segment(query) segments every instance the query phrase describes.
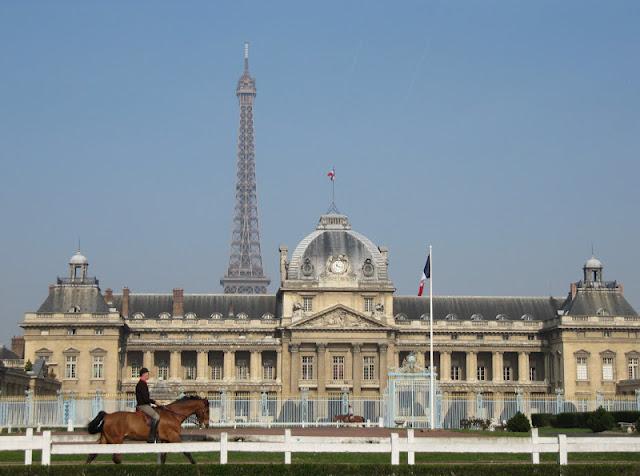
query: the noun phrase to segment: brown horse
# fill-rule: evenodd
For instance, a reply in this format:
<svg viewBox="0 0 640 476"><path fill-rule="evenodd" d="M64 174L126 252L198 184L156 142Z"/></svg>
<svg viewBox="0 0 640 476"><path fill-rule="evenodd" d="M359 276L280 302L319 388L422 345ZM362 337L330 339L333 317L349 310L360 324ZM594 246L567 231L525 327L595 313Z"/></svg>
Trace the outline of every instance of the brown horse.
<svg viewBox="0 0 640 476"><path fill-rule="evenodd" d="M148 419L145 414L139 411L133 412L122 411L108 414L102 410L88 425L88 431L92 434L100 433L99 444L122 444L126 439L133 440L146 440L150 430ZM198 397L186 396L165 406L160 406L156 408L160 416L160 420L157 433L159 442L181 442L181 423L190 416L195 414L200 426L208 426L209 420L209 400ZM120 455L114 454L112 460L117 464L121 463ZM90 454L85 462L90 463L96 458L97 454ZM190 453L184 452L190 463L196 464ZM166 453L162 453L162 464L166 459Z"/></svg>
<svg viewBox="0 0 640 476"><path fill-rule="evenodd" d="M347 423L364 423L365 419L361 416L350 414L345 414L343 415L336 415L333 419L334 422Z"/></svg>

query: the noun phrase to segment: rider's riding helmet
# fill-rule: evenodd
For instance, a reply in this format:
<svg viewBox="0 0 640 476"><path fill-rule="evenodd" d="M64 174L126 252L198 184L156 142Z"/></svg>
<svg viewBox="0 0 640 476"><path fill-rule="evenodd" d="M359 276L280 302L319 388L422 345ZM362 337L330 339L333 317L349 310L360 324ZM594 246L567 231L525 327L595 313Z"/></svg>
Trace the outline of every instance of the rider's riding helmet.
<svg viewBox="0 0 640 476"><path fill-rule="evenodd" d="M144 367L140 369L139 376L143 376L142 375L149 372L149 370L145 367Z"/></svg>

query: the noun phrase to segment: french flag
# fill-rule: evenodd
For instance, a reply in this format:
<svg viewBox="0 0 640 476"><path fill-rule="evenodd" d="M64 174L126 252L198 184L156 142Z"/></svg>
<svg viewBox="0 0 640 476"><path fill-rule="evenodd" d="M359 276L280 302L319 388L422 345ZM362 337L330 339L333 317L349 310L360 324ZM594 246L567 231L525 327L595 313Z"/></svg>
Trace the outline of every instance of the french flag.
<svg viewBox="0 0 640 476"><path fill-rule="evenodd" d="M425 265L423 271L419 284L418 296L422 296L426 280L431 278L431 274L430 255L428 257Z"/></svg>

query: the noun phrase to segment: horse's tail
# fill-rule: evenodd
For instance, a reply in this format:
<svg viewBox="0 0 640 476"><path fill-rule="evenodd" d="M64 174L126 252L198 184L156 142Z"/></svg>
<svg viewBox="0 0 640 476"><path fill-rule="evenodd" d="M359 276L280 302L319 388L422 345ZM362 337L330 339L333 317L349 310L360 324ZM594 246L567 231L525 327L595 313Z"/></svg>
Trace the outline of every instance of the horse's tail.
<svg viewBox="0 0 640 476"><path fill-rule="evenodd" d="M101 432L104 424L104 419L106 415L106 411L100 411L97 415L88 425L88 432L91 434L96 434Z"/></svg>

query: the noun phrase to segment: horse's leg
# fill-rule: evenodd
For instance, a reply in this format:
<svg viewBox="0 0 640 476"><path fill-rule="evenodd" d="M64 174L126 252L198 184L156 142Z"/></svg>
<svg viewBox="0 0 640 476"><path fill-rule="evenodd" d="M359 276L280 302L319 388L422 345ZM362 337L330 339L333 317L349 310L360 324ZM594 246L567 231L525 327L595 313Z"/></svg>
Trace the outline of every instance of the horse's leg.
<svg viewBox="0 0 640 476"><path fill-rule="evenodd" d="M163 464L163 466L166 462L167 457L168 453L162 453L161 456L161 464Z"/></svg>
<svg viewBox="0 0 640 476"><path fill-rule="evenodd" d="M191 464L196 464L196 462L192 456L190 452L184 452L185 457L188 459Z"/></svg>
<svg viewBox="0 0 640 476"><path fill-rule="evenodd" d="M97 454L89 454L86 461L86 464L89 464L93 462L97 456Z"/></svg>
<svg viewBox="0 0 640 476"><path fill-rule="evenodd" d="M122 459L120 454L115 454L115 452L112 456L112 461L116 464L120 464L122 463Z"/></svg>
<svg viewBox="0 0 640 476"><path fill-rule="evenodd" d="M97 455L98 454L89 454L86 461L86 465L91 463L96 459ZM101 444L105 444L106 442L106 438L104 432L101 432L100 437L96 443Z"/></svg>

